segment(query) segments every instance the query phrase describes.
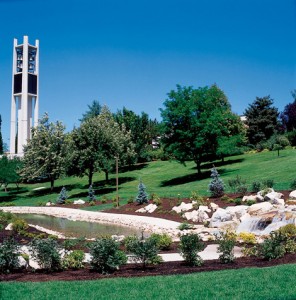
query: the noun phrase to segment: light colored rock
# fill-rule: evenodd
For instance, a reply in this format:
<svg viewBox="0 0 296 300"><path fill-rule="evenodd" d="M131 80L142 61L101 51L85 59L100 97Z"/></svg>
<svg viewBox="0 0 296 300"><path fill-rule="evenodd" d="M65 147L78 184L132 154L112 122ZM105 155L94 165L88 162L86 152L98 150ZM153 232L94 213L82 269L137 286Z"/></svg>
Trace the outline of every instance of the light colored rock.
<svg viewBox="0 0 296 300"><path fill-rule="evenodd" d="M272 203L272 204L280 206L285 206L285 200L284 199L276 198L275 198Z"/></svg>
<svg viewBox="0 0 296 300"><path fill-rule="evenodd" d="M231 212L226 210L227 209L218 208L213 214L210 223L210 227L220 227L220 223L223 222L230 221L232 220L234 216Z"/></svg>
<svg viewBox="0 0 296 300"><path fill-rule="evenodd" d="M240 223L240 221L236 219L234 220L223 222L221 222L218 227L220 230L225 231L227 230L234 231L236 230Z"/></svg>
<svg viewBox="0 0 296 300"><path fill-rule="evenodd" d="M72 203L76 205L81 205L85 204L85 201L80 199L78 200L76 200Z"/></svg>
<svg viewBox="0 0 296 300"><path fill-rule="evenodd" d="M256 201L259 202L263 202L264 201L264 197L261 195L257 195L256 197Z"/></svg>
<svg viewBox="0 0 296 300"><path fill-rule="evenodd" d="M155 204L150 204L146 206L137 210L136 212L143 213L150 213L154 212L157 208L157 205Z"/></svg>
<svg viewBox="0 0 296 300"><path fill-rule="evenodd" d="M260 196L264 197L266 194L267 193L265 192L270 193L274 192L274 189L272 188L267 188L269 189L265 189L258 192L257 195Z"/></svg>
<svg viewBox="0 0 296 300"><path fill-rule="evenodd" d="M9 230L9 231L13 230L12 225L14 224L10 223L6 226L5 230Z"/></svg>
<svg viewBox="0 0 296 300"><path fill-rule="evenodd" d="M216 204L211 202L210 205L211 209L214 211L215 211L220 207Z"/></svg>
<svg viewBox="0 0 296 300"><path fill-rule="evenodd" d="M280 193L274 191L269 193L264 196L264 200L267 201L271 202L273 204L277 204L279 199L282 199L284 194Z"/></svg>
<svg viewBox="0 0 296 300"><path fill-rule="evenodd" d="M178 213L182 213L180 212L191 210L193 208L193 204L191 203L187 203L187 204L184 202L183 202L178 206L176 206L171 209Z"/></svg>
<svg viewBox="0 0 296 300"><path fill-rule="evenodd" d="M184 216L187 220L191 220L195 222L202 222L202 223L210 219L209 218L208 214L205 211L201 210L192 210L194 211L184 213Z"/></svg>
<svg viewBox="0 0 296 300"><path fill-rule="evenodd" d="M245 221L250 219L251 217L249 213L246 213L243 215L242 216L240 219L240 221L241 223Z"/></svg>
<svg viewBox="0 0 296 300"><path fill-rule="evenodd" d="M245 202L250 200L253 201L257 201L257 195L248 195L250 196L245 196L242 198L242 202Z"/></svg>
<svg viewBox="0 0 296 300"><path fill-rule="evenodd" d="M207 207L209 206L205 206L201 205L200 207L199 205L198 211L202 211L210 213L212 211Z"/></svg>
<svg viewBox="0 0 296 300"><path fill-rule="evenodd" d="M47 202L46 205L47 206L51 206L53 204L51 202Z"/></svg>
<svg viewBox="0 0 296 300"><path fill-rule="evenodd" d="M290 199L295 200L296 200L296 190L294 190L290 192L289 197Z"/></svg>
<svg viewBox="0 0 296 300"><path fill-rule="evenodd" d="M267 212L271 211L273 209L273 205L269 202L263 202L261 203L257 203L250 206L247 211L250 215L256 215Z"/></svg>
<svg viewBox="0 0 296 300"><path fill-rule="evenodd" d="M232 214L234 214L237 219L239 219L245 214L246 214L249 207L250 206L243 205L240 205L236 206L230 206L226 208L226 211L228 211Z"/></svg>

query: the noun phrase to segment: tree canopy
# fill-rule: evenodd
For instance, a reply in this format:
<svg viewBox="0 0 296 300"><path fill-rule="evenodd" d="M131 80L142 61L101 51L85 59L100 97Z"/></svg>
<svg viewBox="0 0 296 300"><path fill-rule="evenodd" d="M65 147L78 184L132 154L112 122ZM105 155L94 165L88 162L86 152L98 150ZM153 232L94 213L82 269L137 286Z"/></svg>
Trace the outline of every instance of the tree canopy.
<svg viewBox="0 0 296 300"><path fill-rule="evenodd" d="M56 123L50 122L47 114L45 114L39 122L38 126L32 128L32 137L24 148L24 156L22 160L23 164L20 174L25 180L34 180L40 177L48 179L51 184L51 191L54 187L54 181L60 177L65 171L65 159L67 152L67 138L64 132L65 128L61 122L57 121Z"/></svg>
<svg viewBox="0 0 296 300"><path fill-rule="evenodd" d="M286 105L283 112L281 113L281 117L283 125L285 130L289 132L295 130L296 128L296 90L293 90L291 93L294 100L293 102Z"/></svg>
<svg viewBox="0 0 296 300"><path fill-rule="evenodd" d="M4 187L6 192L7 190L7 186L12 183L16 184L18 186L20 179L19 171L21 167L22 163L20 159L16 157L12 159L8 159L4 154L0 160L0 184L5 186Z"/></svg>
<svg viewBox="0 0 296 300"><path fill-rule="evenodd" d="M279 112L278 114L278 109L273 106L273 101L270 96L266 96L261 98L257 97L255 101L251 104L247 108L244 113L247 119L246 123L248 127L247 131L247 135L249 143L253 145L256 145L269 139L272 135L276 133L279 125L278 120Z"/></svg>
<svg viewBox="0 0 296 300"><path fill-rule="evenodd" d="M108 180L108 174L114 166L116 155L119 159L119 163L123 164L133 160L134 154L134 146L130 138L130 133L124 128L120 128L119 124L116 123L111 113L107 107L103 106L100 114L96 117L90 118L81 123L80 127L73 130L71 134L70 150L68 157L68 166L67 171L69 175L73 175L80 176L87 175L89 179L89 185L92 185L93 174L98 171L104 171L106 175L106 180Z"/></svg>
<svg viewBox="0 0 296 300"><path fill-rule="evenodd" d="M90 118L98 116L100 114L102 107L99 102L100 101L94 100L93 101L90 106L89 104L88 106L88 110L83 114L81 119L79 120L82 122L83 122Z"/></svg>
<svg viewBox="0 0 296 300"><path fill-rule="evenodd" d="M201 163L216 156L219 143L223 137L230 137L238 134L242 134L238 128L242 128L239 118L231 112L231 108L227 98L222 90L215 84L210 87L201 87L197 89L193 89L193 87L182 87L177 84L177 90L173 90L168 94L168 98L164 103L165 108L160 110L163 120L164 131L163 136L164 149L175 157L179 162L184 163L188 160L193 160L196 164L198 173L201 173Z"/></svg>
<svg viewBox="0 0 296 300"><path fill-rule="evenodd" d="M2 129L1 131L2 125L2 119L0 114L0 155L4 153L4 147L2 135Z"/></svg>

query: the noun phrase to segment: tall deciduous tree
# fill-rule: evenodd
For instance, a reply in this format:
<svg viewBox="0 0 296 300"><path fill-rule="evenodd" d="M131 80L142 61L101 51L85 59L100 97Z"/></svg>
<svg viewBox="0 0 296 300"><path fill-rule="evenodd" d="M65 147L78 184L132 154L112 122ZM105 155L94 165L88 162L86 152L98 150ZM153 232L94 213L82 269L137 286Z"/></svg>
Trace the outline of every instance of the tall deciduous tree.
<svg viewBox="0 0 296 300"><path fill-rule="evenodd" d="M246 117L246 123L248 127L247 131L247 135L249 143L253 145L256 145L269 139L272 135L276 133L279 125L278 120L279 113L277 108L273 106L273 101L270 96L266 96L262 98L256 97L256 100L245 110L244 114Z"/></svg>
<svg viewBox="0 0 296 300"><path fill-rule="evenodd" d="M114 166L116 156L118 157L119 163L123 164L134 156L134 146L130 138L130 133L123 128L121 129L118 123L116 123L111 113L105 105L98 116L90 118L81 123L80 128L74 129L71 135L71 144L68 159L68 174L79 176L87 175L89 180L89 185L92 185L93 174L98 171L104 171L106 175L106 181L108 181L108 175L110 171Z"/></svg>
<svg viewBox="0 0 296 300"><path fill-rule="evenodd" d="M196 164L198 173L201 174L201 163L209 158L209 156L215 156L219 145L219 141L222 137L226 137L230 136L230 131L229 120L234 118L230 105L223 91L219 89L216 85L194 89L191 87L182 87L177 84L177 90L173 90L168 94L168 98L164 103L165 108L160 110L163 120L164 132L163 137L164 149L175 157L179 162L184 163L188 160L193 160Z"/></svg>
<svg viewBox="0 0 296 300"><path fill-rule="evenodd" d="M65 159L67 152L67 137L64 133L65 128L62 123L58 121L55 123L49 122L49 118L46 113L39 122L37 127L32 128L32 137L24 148L23 167L21 170L20 175L25 179L30 180L34 180L39 177L45 177L51 182L51 191L54 189L54 181L60 177L65 171Z"/></svg>
<svg viewBox="0 0 296 300"><path fill-rule="evenodd" d="M127 109L128 108L123 107L123 109L118 111L114 116L117 123L125 126L126 130L131 131L131 137L132 141L135 145L135 151L139 162L145 161L149 158L147 153L151 148L152 140L157 138L159 135L159 125L157 120L153 120L149 118L148 114L142 112L141 115L138 115L132 111Z"/></svg>

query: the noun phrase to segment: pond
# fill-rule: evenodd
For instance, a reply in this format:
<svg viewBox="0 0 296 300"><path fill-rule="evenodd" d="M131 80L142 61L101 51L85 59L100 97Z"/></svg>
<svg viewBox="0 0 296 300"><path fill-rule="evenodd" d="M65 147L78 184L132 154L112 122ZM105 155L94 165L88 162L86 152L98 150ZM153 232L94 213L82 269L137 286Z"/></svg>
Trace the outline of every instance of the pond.
<svg viewBox="0 0 296 300"><path fill-rule="evenodd" d="M134 235L141 236L141 230L137 228L134 228L111 224L105 224L92 222L82 221L75 221L64 218L57 217L39 214L18 214L18 216L24 219L30 224L36 225L61 233L67 237L77 237L96 238L103 235L122 235L126 236L130 235Z"/></svg>

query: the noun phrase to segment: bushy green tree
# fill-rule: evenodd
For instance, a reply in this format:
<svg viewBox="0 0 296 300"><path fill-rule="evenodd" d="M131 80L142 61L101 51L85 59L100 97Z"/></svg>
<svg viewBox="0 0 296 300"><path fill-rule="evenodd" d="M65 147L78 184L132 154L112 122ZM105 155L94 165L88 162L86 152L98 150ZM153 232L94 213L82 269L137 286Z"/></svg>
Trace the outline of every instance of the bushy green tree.
<svg viewBox="0 0 296 300"><path fill-rule="evenodd" d="M256 100L251 104L248 107L243 114L246 116L247 134L248 140L250 144L255 145L266 141L273 135L277 132L279 125L278 118L279 114L277 108L273 106L273 98L272 100L269 95L261 98L256 96Z"/></svg>
<svg viewBox="0 0 296 300"><path fill-rule="evenodd" d="M98 116L101 112L102 107L99 102L100 101L94 100L93 101L90 106L89 104L88 106L88 110L85 112L80 120L82 122L83 122L91 118Z"/></svg>
<svg viewBox="0 0 296 300"><path fill-rule="evenodd" d="M286 132L287 130L288 132L296 130L296 89L294 89L291 93L294 100L293 102L288 104L284 107L284 111L282 112L280 116L282 121L282 124Z"/></svg>
<svg viewBox="0 0 296 300"><path fill-rule="evenodd" d="M211 194L212 197L219 197L223 195L224 194L225 186L222 180L221 178L220 180L219 174L216 168L214 166L211 170L211 181L209 185L209 190Z"/></svg>
<svg viewBox="0 0 296 300"><path fill-rule="evenodd" d="M67 137L64 132L65 128L62 123L58 121L55 123L49 122L49 118L46 113L39 122L38 126L32 128L32 137L24 148L24 156L22 160L23 166L20 172L21 177L26 180L34 180L40 177L48 179L50 182L52 191L54 187L54 181L65 173L65 160L68 152L67 149L68 142L67 141Z"/></svg>
<svg viewBox="0 0 296 300"><path fill-rule="evenodd" d="M222 90L215 85L194 89L191 87L182 87L177 84L177 91L173 90L168 94L168 98L164 103L165 108L160 110L163 120L163 136L162 141L164 145L164 150L184 165L187 160L194 160L199 174L201 173L201 163L215 157L222 137L229 137L237 134L233 129L236 122L242 128L239 118L232 113L230 105L227 98Z"/></svg>
<svg viewBox="0 0 296 300"><path fill-rule="evenodd" d="M152 140L157 138L160 134L160 129L159 124L156 119L154 120L150 119L147 113L142 112L139 116L134 112L124 107L122 110L118 110L114 115L116 121L120 126L124 126L131 134L131 139L135 146L136 160L140 162L146 161L150 159L150 153L152 149Z"/></svg>
<svg viewBox="0 0 296 300"><path fill-rule="evenodd" d="M20 182L21 178L20 177L19 172L22 167L22 162L19 158L15 157L12 159L8 159L7 156L2 156L2 158L0 158L0 184L4 185L5 191L6 192L7 192L7 188L9 184L13 183L17 185L17 188Z"/></svg>
<svg viewBox="0 0 296 300"><path fill-rule="evenodd" d="M146 187L141 180L138 186L138 194L136 198L136 202L138 202L138 204L148 203L148 194L146 192Z"/></svg>
<svg viewBox="0 0 296 300"><path fill-rule="evenodd" d="M271 136L269 140L266 143L267 146L269 150L273 151L277 151L279 157L279 151L285 148L285 147L290 145L290 143L287 137L283 135L280 135L276 134L272 136Z"/></svg>
<svg viewBox="0 0 296 300"><path fill-rule="evenodd" d="M4 153L4 147L2 135L2 129L1 131L2 125L2 119L0 114L0 155Z"/></svg>
<svg viewBox="0 0 296 300"><path fill-rule="evenodd" d="M0 273L8 273L19 267L19 260L18 258L20 254L20 248L19 246L13 238L7 238L9 239L4 239L4 240L0 245Z"/></svg>
<svg viewBox="0 0 296 300"><path fill-rule="evenodd" d="M111 113L108 108L103 106L99 115L88 119L81 123L80 127L73 130L71 134L70 149L69 154L67 157L67 173L70 175L82 176L87 175L89 179L89 185L92 185L93 174L98 171L103 171L106 176L106 181L108 181L108 175L115 165L115 157L119 157L119 164L123 165L135 155L134 146L130 138L130 133L116 123Z"/></svg>

